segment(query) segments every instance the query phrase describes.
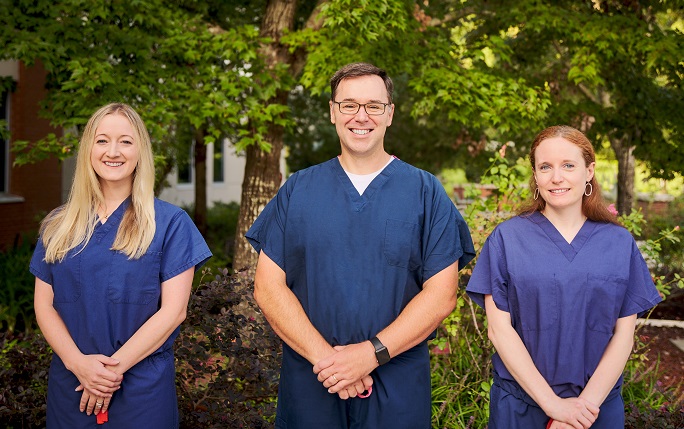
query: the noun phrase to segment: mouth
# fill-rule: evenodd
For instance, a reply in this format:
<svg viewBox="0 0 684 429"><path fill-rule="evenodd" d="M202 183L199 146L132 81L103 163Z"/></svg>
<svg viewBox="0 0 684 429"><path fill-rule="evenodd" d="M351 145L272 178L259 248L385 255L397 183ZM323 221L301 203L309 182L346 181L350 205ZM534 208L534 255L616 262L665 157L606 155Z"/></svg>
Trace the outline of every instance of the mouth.
<svg viewBox="0 0 684 429"><path fill-rule="evenodd" d="M118 167L124 164L122 163L124 162L113 162L105 161L104 164L110 167Z"/></svg>
<svg viewBox="0 0 684 429"><path fill-rule="evenodd" d="M558 195L563 194L567 192L571 189L567 188L563 188L561 189L552 189L548 191L552 194Z"/></svg>
<svg viewBox="0 0 684 429"><path fill-rule="evenodd" d="M368 129L361 129L351 128L350 131L355 134L358 135L366 135L373 131L374 130Z"/></svg>

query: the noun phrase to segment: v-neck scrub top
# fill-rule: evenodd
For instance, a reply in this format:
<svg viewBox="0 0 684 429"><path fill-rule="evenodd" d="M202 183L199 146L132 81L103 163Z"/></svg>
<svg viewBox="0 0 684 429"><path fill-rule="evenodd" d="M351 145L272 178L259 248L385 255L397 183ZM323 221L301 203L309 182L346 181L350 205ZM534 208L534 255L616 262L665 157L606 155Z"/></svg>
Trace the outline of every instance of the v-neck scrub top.
<svg viewBox="0 0 684 429"><path fill-rule="evenodd" d="M484 295L491 294L498 309L510 313L512 325L522 340L536 367L557 395L564 398L579 396L596 369L612 336L618 318L643 313L661 301L646 264L632 236L625 228L613 224L586 221L571 243L567 242L550 221L538 211L528 216L518 216L501 223L488 238L481 252L466 290L469 296L484 309ZM496 373L505 380L514 380L497 353L493 355L493 363ZM619 394L622 376L609 396Z"/></svg>
<svg viewBox="0 0 684 429"><path fill-rule="evenodd" d="M425 281L457 261L460 269L474 257L474 250L468 229L463 219L434 176L396 159L389 163L360 196L338 161L334 159L293 174L258 218L246 236L257 251L262 251L285 272L287 285L295 294L314 327L333 346L363 342L370 339L394 321L407 304L420 292ZM398 356L372 373L374 382L372 395L366 399L356 398L344 401L329 393L316 378L310 363L284 344L276 428L370 428L383 427L421 429L430 427L430 390L428 345L424 342Z"/></svg>
<svg viewBox="0 0 684 429"><path fill-rule="evenodd" d="M128 259L127 255L111 249L123 215L130 202L130 197L116 209L104 224L98 223L88 244L79 253L80 247L69 252L62 262L49 264L44 261L45 250L40 239L30 264L30 271L38 278L51 285L54 293L53 305L82 354L112 355L160 308L161 284L194 266L196 271L212 255L203 238L186 212L175 206L157 199L154 203L156 228L153 240L146 253L140 259ZM75 375L66 369L58 355L53 355L49 376L47 406L47 428L85 428L127 428L164 429L178 427L178 413L175 386L175 371L172 345L179 332L177 328L159 349L124 373L121 388L114 393L109 406L109 422L97 426L95 414L88 416L78 410L82 392L73 391L80 384Z"/></svg>

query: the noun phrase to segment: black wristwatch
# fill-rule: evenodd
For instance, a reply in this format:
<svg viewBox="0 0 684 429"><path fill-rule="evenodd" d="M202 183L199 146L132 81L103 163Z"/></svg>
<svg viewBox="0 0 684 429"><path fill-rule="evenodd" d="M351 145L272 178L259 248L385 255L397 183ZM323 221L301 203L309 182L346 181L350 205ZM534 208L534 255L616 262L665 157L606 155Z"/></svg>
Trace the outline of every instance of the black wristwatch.
<svg viewBox="0 0 684 429"><path fill-rule="evenodd" d="M377 363L381 365L385 364L390 361L390 357L389 353L387 349L377 337L374 337L370 340L375 349L375 355Z"/></svg>

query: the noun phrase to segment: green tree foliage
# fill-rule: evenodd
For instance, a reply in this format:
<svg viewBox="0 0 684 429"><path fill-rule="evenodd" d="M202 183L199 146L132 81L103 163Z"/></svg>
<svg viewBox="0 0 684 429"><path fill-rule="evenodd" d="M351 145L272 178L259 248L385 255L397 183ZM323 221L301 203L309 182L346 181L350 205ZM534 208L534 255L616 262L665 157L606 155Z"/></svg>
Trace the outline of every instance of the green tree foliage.
<svg viewBox="0 0 684 429"><path fill-rule="evenodd" d="M615 1L611 0L559 1L542 1L524 0L513 3L502 1L481 2L480 17L486 17L478 31L491 35L506 34L506 43L510 50L511 63L518 74L537 86L549 84L553 102L549 108L545 126L560 123L571 124L585 131L594 142L609 140L619 162L618 185L618 208L621 213L630 213L634 184L634 157L645 161L655 177L672 178L674 172L682 172L684 164L684 121L681 113L684 109L684 95L682 84L684 64L681 60L684 49L682 2L678 0L662 1Z"/></svg>
<svg viewBox="0 0 684 429"><path fill-rule="evenodd" d="M267 149L266 130L270 123L284 123L282 116L288 107L264 103L287 81L271 70L265 71L258 60L258 51L261 41L254 25L242 24L226 29L214 26L201 12L177 3L157 1L123 1L86 3L76 0L66 0L58 2L15 0L0 4L0 58L20 60L29 65L40 60L48 72L48 94L42 105L42 112L55 125L71 131L62 136L51 135L39 142L14 142L17 150L28 149L17 158L20 163L55 155L65 157L72 154L80 131L91 114L101 105L114 101L124 101L137 109L145 121L155 143L155 153L159 155L160 181L172 169L177 150L187 151L188 141L177 137L191 135L196 144L195 161L203 164L203 143L209 143L223 135L231 135L238 148L254 145ZM197 187L198 210L206 212L205 185ZM198 167L196 176L201 180L204 176Z"/></svg>

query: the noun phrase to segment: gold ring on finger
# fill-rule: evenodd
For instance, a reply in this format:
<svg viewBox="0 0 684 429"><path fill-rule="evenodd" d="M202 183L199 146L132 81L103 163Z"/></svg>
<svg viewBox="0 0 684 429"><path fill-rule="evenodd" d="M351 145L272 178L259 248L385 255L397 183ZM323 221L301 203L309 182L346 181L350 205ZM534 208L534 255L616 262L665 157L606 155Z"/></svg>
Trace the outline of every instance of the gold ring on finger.
<svg viewBox="0 0 684 429"><path fill-rule="evenodd" d="M333 373L332 377L335 382L336 385L338 382L339 382L335 375Z"/></svg>

